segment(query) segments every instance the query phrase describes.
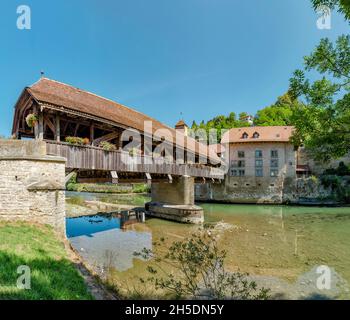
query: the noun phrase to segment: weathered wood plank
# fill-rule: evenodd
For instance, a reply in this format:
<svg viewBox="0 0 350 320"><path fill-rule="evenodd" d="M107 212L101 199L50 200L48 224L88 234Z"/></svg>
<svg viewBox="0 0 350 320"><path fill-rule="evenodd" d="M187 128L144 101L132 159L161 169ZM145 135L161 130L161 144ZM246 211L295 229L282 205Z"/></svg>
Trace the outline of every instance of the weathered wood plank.
<svg viewBox="0 0 350 320"><path fill-rule="evenodd" d="M70 169L98 170L105 171L128 172L135 172L155 174L186 175L196 177L223 178L223 172L218 168L197 164L178 164L162 158L153 158L149 156L130 156L127 152L121 151L105 151L101 148L90 146L75 146L65 143L60 143L52 141L46 141L47 145L47 153L50 155L55 155L67 158L66 167Z"/></svg>

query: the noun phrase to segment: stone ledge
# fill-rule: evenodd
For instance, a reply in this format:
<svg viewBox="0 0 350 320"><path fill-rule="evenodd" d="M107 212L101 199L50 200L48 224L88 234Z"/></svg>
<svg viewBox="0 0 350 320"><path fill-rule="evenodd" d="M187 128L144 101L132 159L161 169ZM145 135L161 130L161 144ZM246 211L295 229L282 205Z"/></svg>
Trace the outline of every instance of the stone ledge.
<svg viewBox="0 0 350 320"><path fill-rule="evenodd" d="M201 207L194 205L174 205L155 202L150 202L145 204L146 210L146 214L154 217L161 218L168 220L192 224L202 224L204 221L204 211Z"/></svg>
<svg viewBox="0 0 350 320"><path fill-rule="evenodd" d="M30 191L63 191L65 190L65 186L55 181L50 181L52 180L44 179L46 180L36 181L32 183L31 183L27 186L27 190Z"/></svg>
<svg viewBox="0 0 350 320"><path fill-rule="evenodd" d="M0 156L0 161L32 161L51 162L55 162L64 163L66 162L66 158L61 157L57 156Z"/></svg>

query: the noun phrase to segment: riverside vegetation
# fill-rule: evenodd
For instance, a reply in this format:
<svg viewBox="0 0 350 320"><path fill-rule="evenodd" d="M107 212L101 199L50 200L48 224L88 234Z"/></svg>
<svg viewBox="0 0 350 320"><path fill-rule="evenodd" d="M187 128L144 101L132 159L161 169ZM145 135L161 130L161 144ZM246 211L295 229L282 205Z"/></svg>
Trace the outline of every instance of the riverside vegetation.
<svg viewBox="0 0 350 320"><path fill-rule="evenodd" d="M113 193L117 194L138 193L150 193L150 187L146 184L139 183L135 184L125 185L112 184L100 183L77 183L76 178L76 174L71 177L66 186L67 191L85 192L98 193Z"/></svg>
<svg viewBox="0 0 350 320"><path fill-rule="evenodd" d="M209 230L200 230L194 233L187 239L173 242L169 248L163 253L155 254L153 250L144 248L142 252L134 252L135 256L140 256L145 260L154 259L155 263L155 267L149 266L146 268L150 275L148 278L140 278L140 282L144 284L150 284L154 286L155 290L162 290L171 297L178 299L188 298L197 299L201 298L210 299L257 299L264 300L269 298L268 294L269 290L265 288L258 289L257 284L253 281L248 280L247 275L239 272L227 272L224 266L227 251L219 249L215 237L211 234ZM162 247L165 239L161 237L160 242L154 242L153 246L158 247ZM166 265L170 268L166 271L161 264Z"/></svg>

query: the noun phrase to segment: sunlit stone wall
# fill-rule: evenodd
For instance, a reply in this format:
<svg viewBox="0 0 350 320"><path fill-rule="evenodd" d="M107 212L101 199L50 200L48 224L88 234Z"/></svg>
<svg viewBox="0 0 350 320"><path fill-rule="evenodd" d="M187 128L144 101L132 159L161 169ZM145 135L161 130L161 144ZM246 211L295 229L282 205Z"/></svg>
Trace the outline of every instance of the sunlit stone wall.
<svg viewBox="0 0 350 320"><path fill-rule="evenodd" d="M17 221L26 221L51 225L60 233L65 234L65 159L60 157L47 156L45 142L12 140L0 140L0 220Z"/></svg>

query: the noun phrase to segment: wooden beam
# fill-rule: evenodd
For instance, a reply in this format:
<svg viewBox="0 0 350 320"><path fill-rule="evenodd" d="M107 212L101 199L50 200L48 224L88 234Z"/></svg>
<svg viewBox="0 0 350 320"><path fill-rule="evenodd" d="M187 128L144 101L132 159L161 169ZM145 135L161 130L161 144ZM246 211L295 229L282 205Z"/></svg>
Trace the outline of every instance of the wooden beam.
<svg viewBox="0 0 350 320"><path fill-rule="evenodd" d="M39 119L38 124L38 140L43 140L44 138L44 133L43 116L43 112L40 112L38 116Z"/></svg>
<svg viewBox="0 0 350 320"><path fill-rule="evenodd" d="M116 171L111 171L112 183L114 184L118 184L118 175Z"/></svg>
<svg viewBox="0 0 350 320"><path fill-rule="evenodd" d="M37 141L39 138L39 123L36 121L34 125L34 136ZM34 114L38 114L38 107L36 106L33 107L33 112Z"/></svg>
<svg viewBox="0 0 350 320"><path fill-rule="evenodd" d="M62 134L65 135L66 135L66 133L69 123L69 122L68 120L65 124L65 126L64 126Z"/></svg>
<svg viewBox="0 0 350 320"><path fill-rule="evenodd" d="M92 144L94 140L94 126L93 122L90 126L90 143Z"/></svg>
<svg viewBox="0 0 350 320"><path fill-rule="evenodd" d="M55 134L56 132L54 124L52 123L49 117L46 114L43 116L44 122L50 129L55 136Z"/></svg>
<svg viewBox="0 0 350 320"><path fill-rule="evenodd" d="M56 127L55 125L56 129L55 127L56 130L55 131L55 140L58 142L60 142L60 115L58 114L56 114L55 123Z"/></svg>
<svg viewBox="0 0 350 320"><path fill-rule="evenodd" d="M77 123L75 128L74 135L75 136L76 136L80 125L80 123Z"/></svg>
<svg viewBox="0 0 350 320"><path fill-rule="evenodd" d="M93 143L92 144L96 146L103 141L109 141L113 139L118 137L119 133L117 132L113 132L108 134L93 140Z"/></svg>
<svg viewBox="0 0 350 320"><path fill-rule="evenodd" d="M71 172L66 176L65 177L65 184L69 183L68 182L76 172L74 169L72 172Z"/></svg>

